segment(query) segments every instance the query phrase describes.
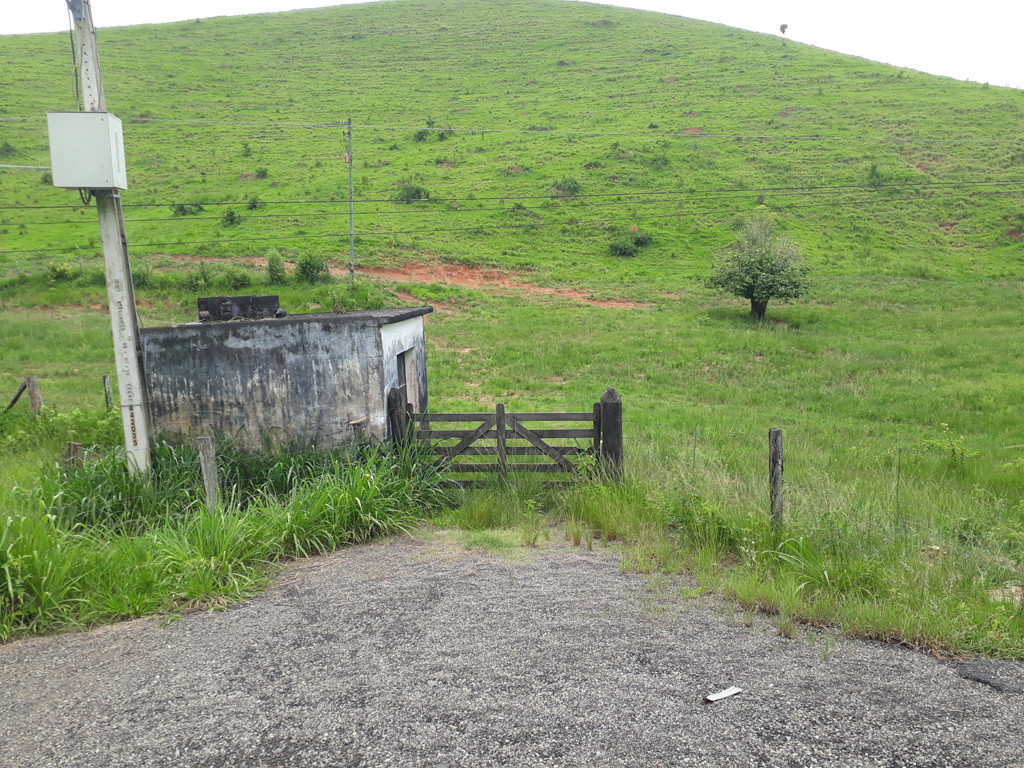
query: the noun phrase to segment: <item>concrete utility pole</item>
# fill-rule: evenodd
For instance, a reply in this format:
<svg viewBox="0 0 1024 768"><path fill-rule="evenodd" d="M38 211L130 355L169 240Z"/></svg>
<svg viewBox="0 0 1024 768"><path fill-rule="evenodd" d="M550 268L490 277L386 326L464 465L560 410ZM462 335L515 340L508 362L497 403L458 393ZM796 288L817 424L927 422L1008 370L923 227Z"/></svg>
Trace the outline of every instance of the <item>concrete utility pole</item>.
<svg viewBox="0 0 1024 768"><path fill-rule="evenodd" d="M349 266L350 288L354 286L354 277L355 273L354 264L354 209L353 186L353 166L354 162L353 147L352 118L348 118L347 125L348 151L346 158L349 166L349 209L350 231L350 259Z"/></svg>
<svg viewBox="0 0 1024 768"><path fill-rule="evenodd" d="M96 199L103 252L123 426L130 471L148 471L150 462L148 415L140 357L139 327L125 234L120 192L116 189L92 189L92 194ZM106 112L106 107L99 62L95 29L92 20L90 0L65 0L72 14L84 112Z"/></svg>

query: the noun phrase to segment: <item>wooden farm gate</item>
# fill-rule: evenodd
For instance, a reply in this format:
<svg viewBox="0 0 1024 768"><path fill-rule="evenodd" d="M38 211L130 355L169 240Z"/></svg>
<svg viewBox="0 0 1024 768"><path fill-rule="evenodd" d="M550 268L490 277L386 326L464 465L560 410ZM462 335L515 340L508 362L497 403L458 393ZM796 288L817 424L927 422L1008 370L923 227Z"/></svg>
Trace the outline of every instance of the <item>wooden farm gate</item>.
<svg viewBox="0 0 1024 768"><path fill-rule="evenodd" d="M591 457L611 477L621 477L623 456L622 437L622 402L615 390L609 388L589 412L508 412L503 404L498 403L493 413L409 413L396 390L389 397L389 413L392 436L405 436L427 445L437 457L436 464L453 474L474 473L495 473L503 479L510 472L550 473L578 473L582 457Z"/></svg>

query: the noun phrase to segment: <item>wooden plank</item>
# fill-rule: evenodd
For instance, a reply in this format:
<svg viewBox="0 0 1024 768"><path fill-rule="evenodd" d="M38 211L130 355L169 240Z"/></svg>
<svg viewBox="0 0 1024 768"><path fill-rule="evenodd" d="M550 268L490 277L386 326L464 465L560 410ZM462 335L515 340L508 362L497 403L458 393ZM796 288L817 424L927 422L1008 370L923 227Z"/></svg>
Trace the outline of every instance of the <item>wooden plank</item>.
<svg viewBox="0 0 1024 768"><path fill-rule="evenodd" d="M102 374L102 379L104 390L105 402L106 410L111 411L113 408L113 394L110 375Z"/></svg>
<svg viewBox="0 0 1024 768"><path fill-rule="evenodd" d="M566 471L575 471L576 467L563 456L559 454L544 442L539 436L540 430L535 432L530 430L512 418L510 424L514 431L550 456L554 461Z"/></svg>
<svg viewBox="0 0 1024 768"><path fill-rule="evenodd" d="M557 464L531 464L509 463L507 467L507 472L550 473L562 473L570 471ZM470 464L451 464L447 466L447 471L453 473L490 472L500 472L501 468L497 464L491 463L474 463Z"/></svg>
<svg viewBox="0 0 1024 768"><path fill-rule="evenodd" d="M519 421L575 421L592 422L593 418L593 414L589 412L538 412L536 413L509 413L508 415Z"/></svg>
<svg viewBox="0 0 1024 768"><path fill-rule="evenodd" d="M450 489L483 488L493 487L495 481L491 478L459 478L452 480L440 481L439 487ZM557 480L543 478L544 488L565 488L572 487L576 481L568 480Z"/></svg>
<svg viewBox="0 0 1024 768"><path fill-rule="evenodd" d="M507 456L535 456L548 455L548 453L532 446L506 446L506 452ZM474 446L462 450L459 455L466 456L496 456L496 448L487 446ZM553 446L553 449L565 456L587 454L590 449L571 446ZM435 446L431 451L436 455L448 455L449 448Z"/></svg>
<svg viewBox="0 0 1024 768"><path fill-rule="evenodd" d="M451 447L450 456L454 457L494 427L496 423L497 414L489 414L478 427L470 432L457 444ZM428 433L434 430L429 430Z"/></svg>
<svg viewBox="0 0 1024 768"><path fill-rule="evenodd" d="M463 439L471 435L475 435L474 440L487 439L496 439L497 433L491 428L486 432L477 434L477 430L420 430L416 433L418 440ZM573 429L537 429L531 430L532 434L543 439L551 439L555 438L570 439L568 438L591 440L595 439L595 429ZM512 434L506 434L506 440L521 439L527 439L520 435ZM491 414L492 419L495 414Z"/></svg>
<svg viewBox="0 0 1024 768"><path fill-rule="evenodd" d="M18 401L27 388L27 384L24 380L20 387L10 402L5 411L10 411Z"/></svg>
<svg viewBox="0 0 1024 768"><path fill-rule="evenodd" d="M570 438L592 440L595 434L595 430L591 428L566 428L564 429L533 429L528 431L534 436L541 439L560 438ZM531 439L520 433L520 436L526 439Z"/></svg>
<svg viewBox="0 0 1024 768"><path fill-rule="evenodd" d="M431 422L435 421L446 422L477 422L482 421L492 414L488 413L452 413L448 414L440 413L414 413L412 416L413 420L419 422Z"/></svg>
<svg viewBox="0 0 1024 768"><path fill-rule="evenodd" d="M539 412L537 413L508 413L519 421L562 421L573 422L578 421L593 422L593 414L589 412ZM485 413L420 413L411 415L416 422L470 422L481 421L491 414Z"/></svg>

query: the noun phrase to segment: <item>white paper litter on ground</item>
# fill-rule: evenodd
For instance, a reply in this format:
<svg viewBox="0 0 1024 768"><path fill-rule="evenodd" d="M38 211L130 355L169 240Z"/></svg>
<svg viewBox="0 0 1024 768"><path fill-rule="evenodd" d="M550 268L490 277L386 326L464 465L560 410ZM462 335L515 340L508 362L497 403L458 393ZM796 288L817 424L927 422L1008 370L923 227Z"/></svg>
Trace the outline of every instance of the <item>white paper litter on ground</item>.
<svg viewBox="0 0 1024 768"><path fill-rule="evenodd" d="M742 689L734 686L716 693L709 694L704 699L704 703L710 703L741 693Z"/></svg>

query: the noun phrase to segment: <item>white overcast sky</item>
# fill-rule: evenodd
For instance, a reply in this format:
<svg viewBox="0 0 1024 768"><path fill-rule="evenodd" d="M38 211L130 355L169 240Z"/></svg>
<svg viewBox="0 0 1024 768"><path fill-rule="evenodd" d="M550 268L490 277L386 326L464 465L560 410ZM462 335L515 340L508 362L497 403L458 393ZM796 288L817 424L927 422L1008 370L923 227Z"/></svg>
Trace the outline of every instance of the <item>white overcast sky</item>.
<svg viewBox="0 0 1024 768"><path fill-rule="evenodd" d="M721 23L756 31L778 34L781 23L788 24L786 36L797 41L929 73L1024 89L1024 3L1019 0L979 0L955 4L949 0L860 0L856 2L827 0L611 0L602 4L646 9ZM155 0L92 0L94 20L98 27L118 26L325 6L341 4L340 0L178 0L166 3ZM0 34L57 31L68 29L65 0L5 0L0 8Z"/></svg>

